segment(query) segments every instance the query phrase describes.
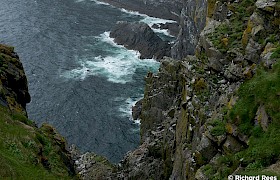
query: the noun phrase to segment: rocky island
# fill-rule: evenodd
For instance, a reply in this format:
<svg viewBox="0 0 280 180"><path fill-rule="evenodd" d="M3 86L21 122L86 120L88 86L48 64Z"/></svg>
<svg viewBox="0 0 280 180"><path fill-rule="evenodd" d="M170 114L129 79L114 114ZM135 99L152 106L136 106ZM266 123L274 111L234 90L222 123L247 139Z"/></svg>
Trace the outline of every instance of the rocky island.
<svg viewBox="0 0 280 180"><path fill-rule="evenodd" d="M134 112L134 119L141 119L141 144L137 149L127 153L123 160L117 165L112 164L104 158L93 153L80 154L74 145L69 150L64 139L60 136L54 128L46 124L39 128L31 121L27 117L25 106L30 100L26 80L21 63L11 47L0 45L1 105L1 116L0 177L4 177L38 179L43 173L45 178L116 179L195 179L199 180L210 179L224 179L231 175L249 175L254 176L263 175L273 178L280 177L280 69L280 2L271 0L209 1L200 0L196 1L143 1L137 0L135 4L140 3L149 4L149 7L162 7L163 13L171 3L168 18L177 20L179 27L179 33L174 44L170 45L163 42L151 33L146 25L140 24L145 30L135 35L126 37L122 32L111 35L120 43L124 38L133 39L133 43L128 44L133 50L147 49L140 56L157 57L161 63L158 74L148 73L145 79L146 84L144 98L138 102ZM116 30L136 28L139 24L129 26L123 22L116 25ZM127 7L129 3L123 0L113 2L105 1L115 5ZM148 42L145 38L137 39L147 32L154 41ZM137 9L131 5L131 9L141 11ZM151 49L157 49L146 54Z"/></svg>

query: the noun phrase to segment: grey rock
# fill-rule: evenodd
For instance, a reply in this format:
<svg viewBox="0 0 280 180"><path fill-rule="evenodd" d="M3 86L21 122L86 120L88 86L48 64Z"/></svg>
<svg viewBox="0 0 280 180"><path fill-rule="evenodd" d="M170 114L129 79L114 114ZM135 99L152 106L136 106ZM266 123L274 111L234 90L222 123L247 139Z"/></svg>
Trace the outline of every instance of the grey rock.
<svg viewBox="0 0 280 180"><path fill-rule="evenodd" d="M129 49L138 50L141 54L140 58L143 59L147 58L148 59L154 58L157 59L161 59L165 56L170 56L170 46L167 42L163 41L160 37L156 35L152 29L146 24L141 22L136 22L132 23L121 21L123 22L118 22L115 27L111 30L110 37L114 38L114 41L118 44L124 45L125 47Z"/></svg>
<svg viewBox="0 0 280 180"><path fill-rule="evenodd" d="M258 108L257 112L256 113L255 119L255 123L261 126L264 131L268 131L267 130L269 123L269 118L268 114L267 114L264 106L262 105L261 104Z"/></svg>
<svg viewBox="0 0 280 180"><path fill-rule="evenodd" d="M251 38L248 43L245 50L245 56L244 58L248 61L255 63L259 63L260 57L262 46L258 43L256 42Z"/></svg>

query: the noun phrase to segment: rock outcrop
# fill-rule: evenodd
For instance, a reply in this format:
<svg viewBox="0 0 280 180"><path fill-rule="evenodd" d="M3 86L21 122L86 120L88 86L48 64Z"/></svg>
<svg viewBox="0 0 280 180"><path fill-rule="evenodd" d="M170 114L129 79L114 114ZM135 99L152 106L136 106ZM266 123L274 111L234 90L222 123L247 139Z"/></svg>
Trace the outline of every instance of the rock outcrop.
<svg viewBox="0 0 280 180"><path fill-rule="evenodd" d="M180 60L188 55L194 55L196 46L198 41L200 32L202 31L205 26L206 21L207 7L207 2L204 0L194 1L182 0L183 4L181 12L179 18L179 33L176 40L174 45L172 47L171 54L172 58Z"/></svg>
<svg viewBox="0 0 280 180"><path fill-rule="evenodd" d="M26 78L23 67L18 56L14 51L13 47L0 44L0 130L1 128L0 135L0 153L1 165L0 175L1 179L40 179L44 178L49 179L56 179L75 178L74 163L68 150L66 140L50 125L44 124L39 129L35 124L35 123L27 118L26 103L30 102L30 96L28 92L27 78Z"/></svg>
<svg viewBox="0 0 280 180"><path fill-rule="evenodd" d="M224 2L215 1L208 1L207 8L205 2L184 1L185 8L182 12L182 29L177 44L178 50L173 57L181 59L180 61L167 58L161 61L161 66L157 74L148 74L146 78L145 94L141 102L141 108L137 108L137 115L141 120L141 145L134 152L129 152L121 163L117 171L112 173L108 178L117 179L222 179L232 174L248 173L261 174L269 173L274 176L279 176L277 169L280 157L279 146L279 111L280 104L278 96L280 91L279 80L280 39L279 34L279 2L264 0L234 2L230 1ZM207 24L204 23L207 16Z"/></svg>
<svg viewBox="0 0 280 180"><path fill-rule="evenodd" d="M160 37L156 35L150 27L146 24L141 22L137 22L131 23L121 21L123 22L118 22L115 27L111 30L110 37L114 38L114 41L118 44L124 45L126 48L135 50L139 51L141 55L140 56L141 59L150 59L152 58L157 59L161 59L165 56L170 56L170 46L167 42L163 41Z"/></svg>
<svg viewBox="0 0 280 180"><path fill-rule="evenodd" d="M28 90L27 80L24 72L23 67L19 59L18 55L14 52L14 48L9 46L1 45L0 46L0 104L5 106L9 108L10 110L27 115L25 108L26 108L26 103L30 102L30 96Z"/></svg>

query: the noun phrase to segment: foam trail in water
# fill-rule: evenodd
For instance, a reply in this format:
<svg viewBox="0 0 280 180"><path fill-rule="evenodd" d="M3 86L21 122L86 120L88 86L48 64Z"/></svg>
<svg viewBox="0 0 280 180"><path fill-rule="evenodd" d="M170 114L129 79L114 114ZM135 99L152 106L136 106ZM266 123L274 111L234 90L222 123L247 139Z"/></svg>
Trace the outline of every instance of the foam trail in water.
<svg viewBox="0 0 280 180"><path fill-rule="evenodd" d="M125 102L124 104L119 107L119 112L121 112L121 116L126 117L127 117L136 124L140 124L140 120L133 120L132 115L132 107L135 106L136 102L142 99L144 95L142 94L138 94L137 97L130 97L126 99L124 98L116 98L115 101L120 101L120 100Z"/></svg>
<svg viewBox="0 0 280 180"><path fill-rule="evenodd" d="M96 75L106 77L108 81L116 83L120 83L124 84L133 80L132 78L137 68L145 69L147 71L151 71L156 72L159 66L159 62L152 59L147 59L139 60L139 52L132 50L127 50L124 46L118 45L114 43L113 39L109 37L109 32L106 32L95 38L96 38L98 42L94 48L100 48L105 51L106 50L106 56L100 55L94 57L82 58L78 59L79 63L80 63L79 67L63 73L62 76L63 77L74 79L78 79L82 80L88 76L92 75Z"/></svg>
<svg viewBox="0 0 280 180"><path fill-rule="evenodd" d="M91 1L97 3L95 4L103 5L112 6L108 3L103 2L96 0L89 0Z"/></svg>
<svg viewBox="0 0 280 180"><path fill-rule="evenodd" d="M143 22L149 25L154 32L163 34L167 36L173 37L175 36L173 36L169 33L167 29L158 29L151 27L155 24L157 25L169 23L176 23L176 21L172 20L163 19L149 16L145 14L142 14L136 11L130 11L122 8L121 11L126 13L129 14L136 16L140 16L144 19L140 20L140 22Z"/></svg>

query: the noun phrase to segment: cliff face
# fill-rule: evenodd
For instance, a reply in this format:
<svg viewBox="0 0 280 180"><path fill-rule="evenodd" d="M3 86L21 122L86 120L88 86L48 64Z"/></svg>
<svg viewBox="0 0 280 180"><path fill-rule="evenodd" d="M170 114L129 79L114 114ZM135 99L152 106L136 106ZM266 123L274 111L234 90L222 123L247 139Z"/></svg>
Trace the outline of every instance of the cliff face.
<svg viewBox="0 0 280 180"><path fill-rule="evenodd" d="M279 82L280 78L279 60L280 56L279 2L264 0L253 1L245 0L237 2L227 1L215 1L208 1L207 8L203 2L198 2L191 7L205 7L205 10L200 9L201 14L205 14L205 18L201 17L199 25L181 26L189 29L184 36L179 36L179 39L186 48L178 57L183 58L179 61L166 58L162 61L159 73L147 75L144 99L142 101L142 109L139 116L141 120L141 139L142 143L138 149L128 153L121 165L120 170L112 175L121 179L222 179L232 174L249 174L253 175L268 174L274 176L279 176L280 142L280 118L279 114L280 102L278 97L280 90ZM195 33L201 33L192 43L195 48L188 48L190 40L183 40ZM184 22L198 22L195 18L190 21L187 14ZM184 12L196 14L197 10ZM207 19L205 27L203 27L203 19ZM196 56L186 56L192 53Z"/></svg>
<svg viewBox="0 0 280 180"><path fill-rule="evenodd" d="M83 179L223 179L232 174L242 174L279 176L280 152L280 83L280 14L280 5L278 1L264 0L219 1L211 0L207 2L198 0L180 2L181 12L180 20L181 30L173 50L174 57L180 61L169 58L162 59L158 74L147 74L144 98L141 102L141 108L137 108L137 115L141 120L141 145L136 150L129 152L118 167L113 166L105 159L92 153L80 154L73 147L71 157L66 149L64 139L48 124L39 129L30 122L25 115L25 103L30 101L24 75L16 72L23 72L12 49L4 46L0 58L2 63L1 78L3 93L1 93L1 130L0 149L1 161L0 175L6 177L15 176L22 173L24 178L28 176L23 172L35 170L18 168L22 164L35 162L41 173L46 173L51 177L71 176L73 169L71 158L75 160L75 171ZM18 79L19 84L15 89L8 79ZM12 127L24 132L14 137L15 131ZM19 158L19 165L14 165L12 159ZM154 1L140 1L147 3L159 3ZM20 116L14 112L20 112Z"/></svg>
<svg viewBox="0 0 280 180"><path fill-rule="evenodd" d="M43 177L47 179L71 179L75 178L74 166L64 138L51 126L47 124L43 124L41 128L38 128L35 123L28 119L25 107L30 100L30 96L28 90L27 80L21 63L17 54L15 53L13 48L5 45L0 45L0 127L0 177L6 179L40 179Z"/></svg>
<svg viewBox="0 0 280 180"><path fill-rule="evenodd" d="M179 59L179 60L187 56L188 55L194 55L195 49L198 41L199 35L202 30L205 26L207 9L207 1L205 0L191 1L186 0L182 0L182 9L179 18L179 33L176 41L172 48L171 53L171 57L175 59Z"/></svg>
<svg viewBox="0 0 280 180"><path fill-rule="evenodd" d="M28 92L28 88L27 81L26 77L24 73L23 67L20 61L18 55L14 52L13 47L3 46L5 45L0 45L0 81L0 104L5 106L9 108L10 110L27 115L25 108L26 107L26 103L30 102L30 96Z"/></svg>

